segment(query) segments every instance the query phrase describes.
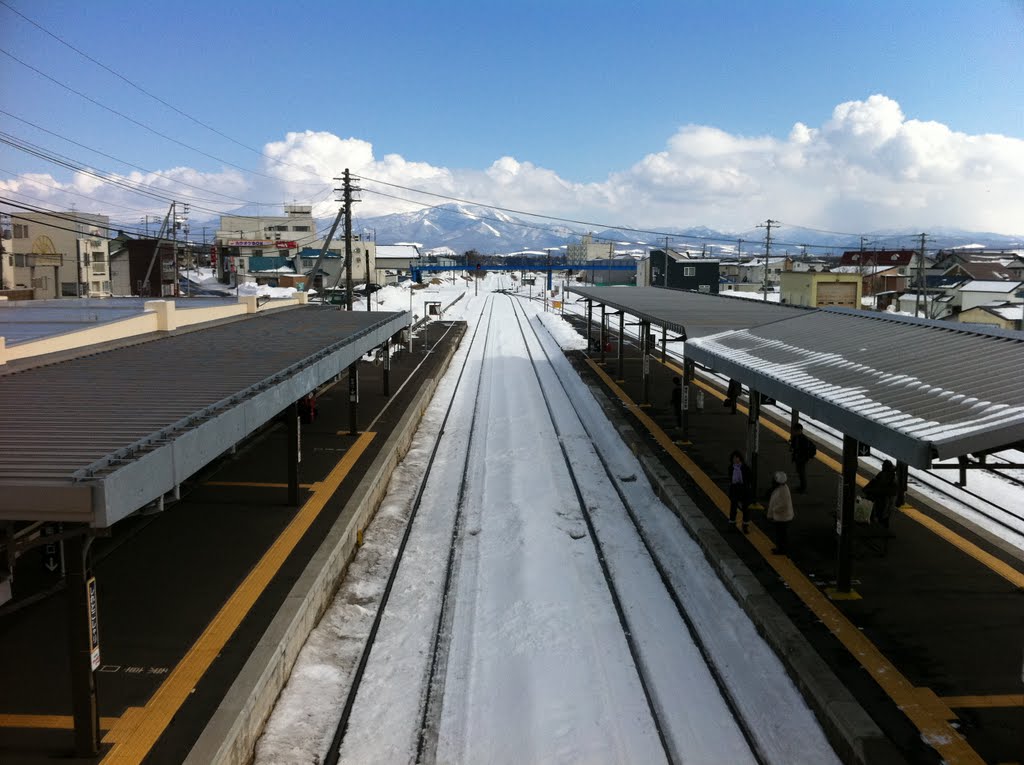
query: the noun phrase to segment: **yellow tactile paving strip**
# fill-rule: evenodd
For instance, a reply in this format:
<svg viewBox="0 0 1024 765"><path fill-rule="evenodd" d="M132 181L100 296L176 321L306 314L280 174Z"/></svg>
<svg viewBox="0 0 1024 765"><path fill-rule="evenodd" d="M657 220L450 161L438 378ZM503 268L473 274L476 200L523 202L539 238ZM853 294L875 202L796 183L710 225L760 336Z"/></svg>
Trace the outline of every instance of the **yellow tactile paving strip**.
<svg viewBox="0 0 1024 765"><path fill-rule="evenodd" d="M0 728L52 729L57 730L72 730L74 726L74 718L69 715L43 715L21 714L0 714ZM100 717L100 730L111 730L120 719L115 717Z"/></svg>
<svg viewBox="0 0 1024 765"><path fill-rule="evenodd" d="M206 481L202 484L206 486L239 487L274 488L288 488L288 483L273 483L251 482L219 481ZM308 489L316 485L314 484L304 484L300 483L299 488Z"/></svg>
<svg viewBox="0 0 1024 765"><path fill-rule="evenodd" d="M899 707L921 733L922 739L934 748L948 765L984 762L948 720L956 719L950 708L929 689L916 687L905 677L881 653L791 561L788 557L772 555L770 551L773 545L766 535L754 526L748 539L791 589L843 645ZM701 470L627 394L594 362L588 359L587 363L665 450L688 474L724 515L728 516L729 500L724 491ZM713 389L707 388L714 395L721 395Z"/></svg>
<svg viewBox="0 0 1024 765"><path fill-rule="evenodd" d="M115 743L101 763L107 765L136 764L142 762L179 709L292 551L358 460L376 434L367 431L361 435L331 471L256 565L144 707L135 714L126 713L110 731L104 740Z"/></svg>
<svg viewBox="0 0 1024 765"><path fill-rule="evenodd" d="M1003 694L997 695L953 696L941 697L943 702L951 708L1005 708L1024 707L1024 694Z"/></svg>

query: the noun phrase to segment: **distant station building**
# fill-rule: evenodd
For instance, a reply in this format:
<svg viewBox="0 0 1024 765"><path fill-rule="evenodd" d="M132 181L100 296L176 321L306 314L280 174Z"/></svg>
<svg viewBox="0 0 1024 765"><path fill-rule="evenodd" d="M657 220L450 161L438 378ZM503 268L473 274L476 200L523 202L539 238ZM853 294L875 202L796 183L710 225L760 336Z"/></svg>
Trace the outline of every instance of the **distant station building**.
<svg viewBox="0 0 1024 765"><path fill-rule="evenodd" d="M53 213L10 213L10 238L4 238L4 254L0 261L0 288L8 290L31 291L34 299L69 297L101 297L111 295L108 238L109 216L70 211Z"/></svg>

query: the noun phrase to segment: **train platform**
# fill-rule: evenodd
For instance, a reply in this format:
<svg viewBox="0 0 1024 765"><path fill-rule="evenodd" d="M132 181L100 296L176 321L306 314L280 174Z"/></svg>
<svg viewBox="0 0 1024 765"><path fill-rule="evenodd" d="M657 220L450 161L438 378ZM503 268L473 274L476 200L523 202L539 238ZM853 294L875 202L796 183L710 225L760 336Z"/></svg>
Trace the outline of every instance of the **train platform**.
<svg viewBox="0 0 1024 765"><path fill-rule="evenodd" d="M301 428L300 505L289 506L285 427L280 422L270 424L182 486L181 499L166 505L164 511L132 517L113 527L111 537L97 539L92 553L99 592L99 617L102 657L97 679L103 747L98 758L75 758L65 637L67 605L58 585L48 580L42 547L18 559L24 572L38 566L38 597L21 599L0 610L0 761L12 765L35 765L48 762L97 762L178 763L184 761L330 530L349 511L350 500L360 491L369 465L377 463L394 430L416 418L424 386L439 377L465 330L463 323L435 321L416 334L411 352L405 348L394 356L390 371L390 396L383 392L383 365L360 363L357 432L351 435L349 389L344 377L319 391L316 421Z"/></svg>
<svg viewBox="0 0 1024 765"><path fill-rule="evenodd" d="M683 376L682 364L652 356L647 406L641 381L642 360L637 347L627 342L621 375L614 354L575 357L579 370L612 400L635 431L694 500L727 543L909 763L963 762L1024 763L1024 696L1021 692L1021 647L1024 643L1024 561L954 520L954 516L912 490L888 528L858 523L854 546L853 592L844 600L828 596L836 577L836 506L841 477L840 449L817 438L818 453L808 466L808 491L793 494L796 518L791 524L789 556L772 554L771 529L763 511L753 511L749 536L728 523L727 464L732 449L745 451L748 429L744 395L736 413L724 405L724 386L711 378L699 376L693 389L701 391L703 410L695 410L696 394L692 398L686 439L671 410L672 376ZM789 416L762 406L758 473L759 499L765 502L771 474L783 469L796 489L796 475L788 450ZM858 482L862 487L871 474L862 467Z"/></svg>

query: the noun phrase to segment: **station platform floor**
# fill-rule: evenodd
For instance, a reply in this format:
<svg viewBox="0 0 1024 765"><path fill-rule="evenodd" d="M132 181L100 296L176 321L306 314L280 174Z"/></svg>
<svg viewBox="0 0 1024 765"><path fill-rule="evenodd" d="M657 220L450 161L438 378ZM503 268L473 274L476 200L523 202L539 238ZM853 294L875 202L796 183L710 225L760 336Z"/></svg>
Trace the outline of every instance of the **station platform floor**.
<svg viewBox="0 0 1024 765"><path fill-rule="evenodd" d="M98 758L74 758L64 592L37 573L45 571L39 550L19 558L16 581L33 583L45 597L24 597L0 609L0 758L5 765L52 763L96 763L109 761L113 743L125 744L116 761L161 765L182 762L296 580L342 510L365 471L426 380L437 376L446 354L464 334L463 322L431 322L416 336L412 349L394 355L390 375L391 397L383 395L383 366L360 363L357 436L349 435L349 391L346 377L319 394L317 420L301 429L300 506L287 505L286 433L283 424L271 424L183 485L181 500L166 504L165 510L117 523L110 538L97 538L92 553L98 586L101 665L96 675L104 745ZM145 729L151 740L132 740Z"/></svg>
<svg viewBox="0 0 1024 765"><path fill-rule="evenodd" d="M909 763L961 762L1024 763L1024 700L1022 670L1024 638L1024 561L989 543L915 496L893 516L888 536L879 536L879 527L860 528L854 546L854 598L830 599L829 587L835 584L838 541L835 516L841 470L838 450L818 440L818 455L807 466L808 491L794 494L795 518L791 524L788 556L772 555L771 527L763 511L752 511L752 533L745 535L728 523L727 467L732 449L747 450L747 411L745 394L735 415L723 405L724 389L718 382L700 381L693 389L686 439L671 410L672 376L682 377L682 364L657 359L649 365L648 406L643 406L642 363L638 349L627 340L621 376L615 350L599 363L600 353L573 355L582 374L624 408L625 416L810 642ZM765 500L772 472L786 470L792 489L799 484L788 450L789 416L762 406L758 475L759 499ZM703 390L703 410L694 408L697 389ZM585 334L585 319L577 327Z"/></svg>

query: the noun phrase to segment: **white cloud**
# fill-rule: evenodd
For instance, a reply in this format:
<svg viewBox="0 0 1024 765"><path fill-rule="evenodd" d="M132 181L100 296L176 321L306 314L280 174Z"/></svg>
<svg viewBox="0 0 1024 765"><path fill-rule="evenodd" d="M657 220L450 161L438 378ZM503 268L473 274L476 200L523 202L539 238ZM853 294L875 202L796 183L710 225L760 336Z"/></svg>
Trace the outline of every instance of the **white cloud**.
<svg viewBox="0 0 1024 765"><path fill-rule="evenodd" d="M137 173L126 176L183 199L186 193L212 200L215 192L249 200L316 200L315 213L325 218L337 210L331 190L345 167L366 181L356 213L361 217L421 208L414 202L397 200L373 191L434 205L444 201L369 182L373 179L509 208L621 225L660 226L706 225L726 230L744 230L769 217L791 223L852 232L886 228L926 230L937 225L1015 234L1024 231L1019 212L1024 206L1024 140L1000 135L968 135L939 122L908 119L897 102L881 94L836 105L829 119L817 127L796 121L786 137L737 135L709 125L688 124L669 137L663 150L641 157L629 168L611 171L603 182L580 183L520 158L501 156L486 168L449 169L391 154L376 157L372 143L356 137L343 138L326 131L291 132L264 147L263 177L229 169L212 173L177 167L157 175ZM63 183L44 173L0 182L0 188L70 204L52 185L92 196L98 209L105 203L144 206L139 198L80 174ZM225 199L223 204L203 203L225 211L239 205ZM183 188L173 181L184 181L207 191ZM119 218L117 209L101 210Z"/></svg>

